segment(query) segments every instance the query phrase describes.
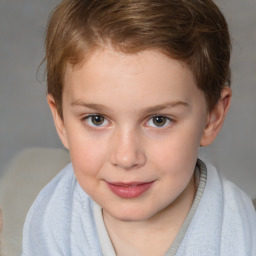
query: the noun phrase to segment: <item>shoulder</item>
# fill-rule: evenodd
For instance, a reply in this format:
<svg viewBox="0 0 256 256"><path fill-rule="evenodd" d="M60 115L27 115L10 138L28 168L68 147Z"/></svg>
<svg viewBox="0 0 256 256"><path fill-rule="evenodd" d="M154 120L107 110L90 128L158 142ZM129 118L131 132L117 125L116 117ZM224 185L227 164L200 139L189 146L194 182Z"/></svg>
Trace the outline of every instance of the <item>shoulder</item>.
<svg viewBox="0 0 256 256"><path fill-rule="evenodd" d="M93 201L82 189L79 185L74 174L73 169L70 163L41 191L28 213L23 230L23 256L38 255L38 256L53 255L101 255L100 245L98 239L93 212Z"/></svg>
<svg viewBox="0 0 256 256"><path fill-rule="evenodd" d="M68 251L70 247L70 231L73 211L75 211L74 204L78 205L79 203L73 201L78 201L80 196L77 192L79 187L73 171L72 165L68 164L51 182L42 189L29 211L27 215L23 231L23 251L27 256L26 252L37 252L37 255L51 255L57 252L63 255L69 255ZM90 198L84 196L83 200L91 201Z"/></svg>
<svg viewBox="0 0 256 256"><path fill-rule="evenodd" d="M236 223L242 225L241 226L241 232L243 231L245 234L247 230L251 235L248 237L248 241L252 234L253 234L256 243L256 214L255 209L253 205L252 200L248 195L233 183L223 178L222 181L223 186L224 206L224 210L229 213L230 218L229 219L230 223L234 217L234 220L237 215L240 219L236 218Z"/></svg>
<svg viewBox="0 0 256 256"><path fill-rule="evenodd" d="M256 213L250 197L243 191L237 186L233 183L222 177L218 172L215 167L206 163L209 182L212 191L214 192L215 186L219 186L222 199L222 239L225 240L225 244L229 243L232 248L236 248L236 252L240 255L244 255L246 250L247 255L251 255L250 253L255 250L256 242ZM237 245L234 247L234 241Z"/></svg>
<svg viewBox="0 0 256 256"><path fill-rule="evenodd" d="M68 164L60 173L55 176L55 178L43 188L35 200L30 209L27 215L24 228L24 232L28 226L30 231L37 232L39 226L45 226L46 222L50 222L55 216L57 211L59 215L67 211L69 207L71 207L72 192L76 181L73 171L72 165ZM32 229L35 227L35 230Z"/></svg>
<svg viewBox="0 0 256 256"><path fill-rule="evenodd" d="M214 186L217 180L218 180L222 189L224 204L225 207L231 210L233 209L239 210L239 212L244 209L248 211L255 217L255 211L254 207L252 203L252 199L242 190L236 185L230 181L220 175L216 168L212 165L208 163L206 164L208 172L208 176L210 180L209 183L212 183Z"/></svg>
<svg viewBox="0 0 256 256"><path fill-rule="evenodd" d="M41 211L45 210L44 206L51 204L55 205L59 200L57 199L66 199L65 201L67 204L69 200L67 200L71 195L74 186L76 182L75 175L74 177L73 169L71 164L68 164L64 169L53 178L51 182L46 185L41 191L34 202L28 214L29 216L33 211L37 210L41 210Z"/></svg>
<svg viewBox="0 0 256 256"><path fill-rule="evenodd" d="M240 212L245 210L249 212L250 215L256 216L254 207L252 203L252 199L242 190L236 185L230 181L220 175L216 168L212 165L208 163L206 163L207 171L207 183L208 187L213 190L218 186L221 188L221 191L224 202L224 207L229 210L232 211Z"/></svg>

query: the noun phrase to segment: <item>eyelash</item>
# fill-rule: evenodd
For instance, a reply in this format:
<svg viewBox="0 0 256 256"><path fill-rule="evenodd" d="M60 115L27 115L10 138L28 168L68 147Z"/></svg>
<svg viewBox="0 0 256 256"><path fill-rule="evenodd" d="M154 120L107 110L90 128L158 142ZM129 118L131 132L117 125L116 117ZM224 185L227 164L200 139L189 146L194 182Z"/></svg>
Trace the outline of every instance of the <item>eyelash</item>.
<svg viewBox="0 0 256 256"><path fill-rule="evenodd" d="M174 121L173 119L167 116L163 115L159 115L161 114L157 115L154 115L150 117L146 123L148 124L150 121L154 122L154 117L155 119L158 118L165 119L165 121L163 125L161 126L157 126L156 124L152 125L147 125L147 126L160 129L163 129L170 126Z"/></svg>
<svg viewBox="0 0 256 256"><path fill-rule="evenodd" d="M103 124L107 121L109 123L110 123L103 115L99 114L91 114L89 115L88 115L82 118L82 121L85 121L89 127L98 129L106 126L106 123L105 125L101 125ZM92 118L97 118L95 117L103 118L103 123L102 123L98 125L92 123L92 121L93 123Z"/></svg>
<svg viewBox="0 0 256 256"><path fill-rule="evenodd" d="M169 117L164 115L157 114L149 117L146 122L146 127L151 127L157 129L163 129L170 126L174 121L173 119ZM85 121L87 125L91 128L96 129L101 129L107 126L109 126L110 122L107 118L100 114L90 114L82 118L83 123ZM155 123L150 125L149 124L150 122L154 122L154 118L160 118L164 119L164 124L159 126L158 127ZM92 118L103 118L102 123L98 124L100 125L93 124ZM103 124L106 122L107 122L107 124Z"/></svg>

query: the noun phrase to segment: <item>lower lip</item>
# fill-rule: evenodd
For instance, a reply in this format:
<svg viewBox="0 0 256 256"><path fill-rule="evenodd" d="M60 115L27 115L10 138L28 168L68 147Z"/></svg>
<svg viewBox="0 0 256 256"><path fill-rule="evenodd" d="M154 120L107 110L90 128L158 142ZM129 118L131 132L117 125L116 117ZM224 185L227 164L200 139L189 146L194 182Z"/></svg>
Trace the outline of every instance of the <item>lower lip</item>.
<svg viewBox="0 0 256 256"><path fill-rule="evenodd" d="M153 184L153 182L148 182L150 183L145 183L139 184L135 186L125 186L108 183L107 183L111 191L119 197L128 199L135 198L141 195L145 192L150 189L150 188Z"/></svg>

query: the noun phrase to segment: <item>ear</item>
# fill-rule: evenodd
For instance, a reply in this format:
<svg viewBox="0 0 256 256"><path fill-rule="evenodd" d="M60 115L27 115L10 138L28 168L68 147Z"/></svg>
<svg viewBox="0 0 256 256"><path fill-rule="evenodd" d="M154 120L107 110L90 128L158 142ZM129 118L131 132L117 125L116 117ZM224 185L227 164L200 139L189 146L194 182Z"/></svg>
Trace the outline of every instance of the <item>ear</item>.
<svg viewBox="0 0 256 256"><path fill-rule="evenodd" d="M207 121L200 143L201 146L207 146L211 144L214 140L221 129L222 126L224 122L225 118L230 106L232 93L230 87L224 87L222 90L220 99L219 100L212 111L209 113Z"/></svg>
<svg viewBox="0 0 256 256"><path fill-rule="evenodd" d="M50 94L48 94L47 97L47 101L49 105L50 109L52 113L53 118L57 132L64 146L69 150L68 143L65 126L64 123L63 118L61 118L58 112L56 104L54 99L52 95Z"/></svg>

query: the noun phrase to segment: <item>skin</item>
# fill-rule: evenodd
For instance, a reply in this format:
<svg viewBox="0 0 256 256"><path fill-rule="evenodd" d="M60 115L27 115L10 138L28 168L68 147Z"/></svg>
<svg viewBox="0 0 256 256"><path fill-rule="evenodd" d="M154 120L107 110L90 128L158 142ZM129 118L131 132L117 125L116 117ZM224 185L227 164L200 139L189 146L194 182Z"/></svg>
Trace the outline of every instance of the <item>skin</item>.
<svg viewBox="0 0 256 256"><path fill-rule="evenodd" d="M209 114L204 94L197 87L192 73L186 65L157 51L146 50L136 54L124 54L108 47L98 50L78 68L73 68L68 64L64 80L63 101L63 120L58 114L53 96L48 95L48 102L51 109L58 133L64 145L70 152L71 159L78 182L87 194L103 208L104 221L117 255L163 255L170 246L181 226L192 204L196 190L196 183L194 177L194 170L199 146L209 145L214 139L221 128L230 104L231 90L225 87L222 92L221 97L215 108ZM134 198L123 198L112 192L107 183L111 182L120 182L125 183L138 182L143 183L152 182L150 188L140 195Z"/></svg>

